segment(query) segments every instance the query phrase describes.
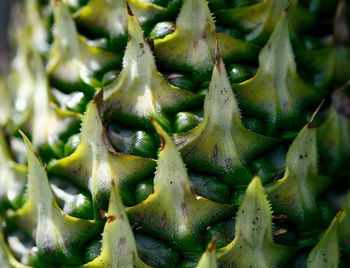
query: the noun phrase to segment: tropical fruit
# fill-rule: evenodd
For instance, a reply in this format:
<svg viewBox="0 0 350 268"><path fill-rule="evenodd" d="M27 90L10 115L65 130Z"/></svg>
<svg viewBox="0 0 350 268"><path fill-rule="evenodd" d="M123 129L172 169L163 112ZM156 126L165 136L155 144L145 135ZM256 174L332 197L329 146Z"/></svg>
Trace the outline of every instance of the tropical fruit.
<svg viewBox="0 0 350 268"><path fill-rule="evenodd" d="M350 69L350 9L345 0L168 0L25 0L13 2L14 15L9 33L13 49L13 60L0 84L0 222L0 267L10 268L35 267L183 267L348 267L350 263Z"/></svg>

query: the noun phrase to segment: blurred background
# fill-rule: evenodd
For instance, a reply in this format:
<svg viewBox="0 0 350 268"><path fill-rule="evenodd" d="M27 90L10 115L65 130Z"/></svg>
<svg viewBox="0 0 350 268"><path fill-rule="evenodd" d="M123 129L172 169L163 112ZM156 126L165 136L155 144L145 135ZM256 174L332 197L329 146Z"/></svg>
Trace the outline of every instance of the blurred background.
<svg viewBox="0 0 350 268"><path fill-rule="evenodd" d="M8 43L8 36L7 31L10 14L10 0L0 0L0 74L3 73L6 68L8 61L9 57L8 48L9 48Z"/></svg>

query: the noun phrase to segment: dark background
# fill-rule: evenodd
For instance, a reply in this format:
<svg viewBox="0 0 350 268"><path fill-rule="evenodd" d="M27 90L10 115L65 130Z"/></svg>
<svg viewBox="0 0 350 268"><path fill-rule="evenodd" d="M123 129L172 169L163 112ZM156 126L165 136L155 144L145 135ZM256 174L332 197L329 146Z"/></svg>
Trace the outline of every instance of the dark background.
<svg viewBox="0 0 350 268"><path fill-rule="evenodd" d="M0 74L4 72L7 66L8 60L9 60L8 45L8 36L7 31L10 14L10 10L9 6L10 0L0 0Z"/></svg>

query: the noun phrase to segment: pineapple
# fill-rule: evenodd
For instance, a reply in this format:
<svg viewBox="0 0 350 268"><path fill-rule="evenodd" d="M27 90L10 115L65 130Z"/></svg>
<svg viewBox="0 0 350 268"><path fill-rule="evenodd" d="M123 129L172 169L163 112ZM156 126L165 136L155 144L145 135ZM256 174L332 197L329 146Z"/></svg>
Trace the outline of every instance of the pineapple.
<svg viewBox="0 0 350 268"><path fill-rule="evenodd" d="M7 75L0 79L0 222L0 266L5 268L96 267L195 267L204 268L227 267L343 267L350 266L350 211L349 177L350 173L350 75L349 8L345 0L294 0L79 0L26 0L16 2L22 12L20 18L14 18L10 32L14 50L13 59Z"/></svg>

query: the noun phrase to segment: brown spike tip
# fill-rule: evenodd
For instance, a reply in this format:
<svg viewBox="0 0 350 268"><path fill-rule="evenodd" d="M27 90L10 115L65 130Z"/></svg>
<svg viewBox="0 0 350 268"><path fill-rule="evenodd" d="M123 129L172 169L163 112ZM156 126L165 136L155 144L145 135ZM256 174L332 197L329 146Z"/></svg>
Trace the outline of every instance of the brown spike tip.
<svg viewBox="0 0 350 268"><path fill-rule="evenodd" d="M93 97L92 102L96 104L99 111L100 117L101 118L103 118L104 110L104 105L103 94L103 90L101 90Z"/></svg>
<svg viewBox="0 0 350 268"><path fill-rule="evenodd" d="M213 252L216 248L216 237L214 237L210 243L209 242L208 248L207 248L209 252Z"/></svg>
<svg viewBox="0 0 350 268"><path fill-rule="evenodd" d="M107 217L107 223L111 223L116 220L116 216L112 215L111 215Z"/></svg>
<svg viewBox="0 0 350 268"><path fill-rule="evenodd" d="M154 39L152 38L146 38L145 40L149 45L150 49L154 52Z"/></svg>
<svg viewBox="0 0 350 268"><path fill-rule="evenodd" d="M287 5L285 9L284 8L284 12L288 13L288 12L290 8L294 2L294 0L291 0Z"/></svg>
<svg viewBox="0 0 350 268"><path fill-rule="evenodd" d="M315 111L312 115L310 120L308 124L308 128L315 128L317 127L314 121L315 118L317 114L321 108L325 100L324 98L316 109Z"/></svg>
<svg viewBox="0 0 350 268"><path fill-rule="evenodd" d="M219 74L221 70L220 67L221 57L219 47L218 40L216 40L215 56L215 63L217 70L218 68Z"/></svg>
<svg viewBox="0 0 350 268"><path fill-rule="evenodd" d="M126 2L128 14L130 16L134 16L134 15L128 2L127 0Z"/></svg>
<svg viewBox="0 0 350 268"><path fill-rule="evenodd" d="M165 147L166 143L166 142L165 138L161 135L159 135L159 136L161 140L161 146L160 151L163 151Z"/></svg>

